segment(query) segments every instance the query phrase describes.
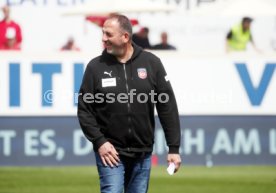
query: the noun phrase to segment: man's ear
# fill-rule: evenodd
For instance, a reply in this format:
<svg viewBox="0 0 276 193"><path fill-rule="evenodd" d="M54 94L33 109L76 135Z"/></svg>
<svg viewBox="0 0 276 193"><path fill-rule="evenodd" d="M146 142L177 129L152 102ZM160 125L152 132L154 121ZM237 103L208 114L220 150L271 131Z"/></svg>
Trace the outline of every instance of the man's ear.
<svg viewBox="0 0 276 193"><path fill-rule="evenodd" d="M123 39L124 43L127 43L129 41L130 37L128 33L124 33L123 36L124 38Z"/></svg>

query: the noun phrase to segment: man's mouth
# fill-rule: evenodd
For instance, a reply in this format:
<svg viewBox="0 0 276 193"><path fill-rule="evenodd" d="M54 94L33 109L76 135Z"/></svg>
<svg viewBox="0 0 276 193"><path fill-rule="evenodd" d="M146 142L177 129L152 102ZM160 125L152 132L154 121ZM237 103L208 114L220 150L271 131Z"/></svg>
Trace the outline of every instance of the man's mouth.
<svg viewBox="0 0 276 193"><path fill-rule="evenodd" d="M112 44L108 43L106 43L104 44L105 48L110 49L112 46Z"/></svg>

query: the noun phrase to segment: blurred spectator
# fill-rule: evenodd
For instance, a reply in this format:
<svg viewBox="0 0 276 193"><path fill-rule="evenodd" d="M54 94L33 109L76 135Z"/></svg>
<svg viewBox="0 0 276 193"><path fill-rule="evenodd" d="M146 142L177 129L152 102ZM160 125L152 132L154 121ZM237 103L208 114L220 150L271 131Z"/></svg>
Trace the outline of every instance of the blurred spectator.
<svg viewBox="0 0 276 193"><path fill-rule="evenodd" d="M144 49L148 49L152 47L151 46L149 42L148 33L149 35L149 29L147 27L143 27L138 33L133 34L133 37L132 38L133 42Z"/></svg>
<svg viewBox="0 0 276 193"><path fill-rule="evenodd" d="M80 49L75 45L75 41L73 37L69 37L65 45L63 47L62 45L61 51L80 51Z"/></svg>
<svg viewBox="0 0 276 193"><path fill-rule="evenodd" d="M271 39L271 45L272 49L276 51L276 31Z"/></svg>
<svg viewBox="0 0 276 193"><path fill-rule="evenodd" d="M166 32L162 32L161 35L161 43L153 46L152 49L161 50L175 50L177 49L173 46L169 44L168 43L168 34Z"/></svg>
<svg viewBox="0 0 276 193"><path fill-rule="evenodd" d="M251 42L255 50L259 51L256 47L254 43L251 31L250 32L251 23L253 20L252 18L248 17L244 17L241 22L242 23L235 26L231 29L227 35L227 40L226 45L227 43L226 49L227 53L229 51L245 51L249 42Z"/></svg>
<svg viewBox="0 0 276 193"><path fill-rule="evenodd" d="M21 30L20 26L15 22L11 19L10 14L10 7L6 6L5 5L2 9L2 10L4 17L2 21L0 21L0 50L20 50L21 48L22 37Z"/></svg>

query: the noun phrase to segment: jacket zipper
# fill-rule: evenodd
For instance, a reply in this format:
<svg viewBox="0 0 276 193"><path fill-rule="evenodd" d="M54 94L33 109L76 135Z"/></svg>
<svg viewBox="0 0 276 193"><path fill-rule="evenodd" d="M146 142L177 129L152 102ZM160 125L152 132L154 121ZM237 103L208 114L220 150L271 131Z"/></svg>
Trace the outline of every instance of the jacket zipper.
<svg viewBox="0 0 276 193"><path fill-rule="evenodd" d="M128 79L126 69L126 64L123 64L124 73L125 77L126 85L127 95L129 92ZM130 103L129 100L127 104L128 112L128 122L130 126L131 124L131 120L130 115L129 117L131 111L130 107ZM131 135L132 131L131 132L131 127L129 127L128 130L129 135ZM130 150L130 148L126 148L128 149L129 152Z"/></svg>

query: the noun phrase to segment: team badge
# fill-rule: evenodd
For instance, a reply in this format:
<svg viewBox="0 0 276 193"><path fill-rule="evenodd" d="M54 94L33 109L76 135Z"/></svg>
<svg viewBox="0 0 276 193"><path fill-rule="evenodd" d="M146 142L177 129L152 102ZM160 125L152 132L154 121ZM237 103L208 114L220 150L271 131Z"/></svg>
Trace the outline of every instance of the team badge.
<svg viewBox="0 0 276 193"><path fill-rule="evenodd" d="M147 72L146 68L139 68L137 69L138 75L138 77L142 79L146 79L147 77Z"/></svg>

